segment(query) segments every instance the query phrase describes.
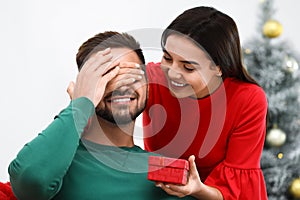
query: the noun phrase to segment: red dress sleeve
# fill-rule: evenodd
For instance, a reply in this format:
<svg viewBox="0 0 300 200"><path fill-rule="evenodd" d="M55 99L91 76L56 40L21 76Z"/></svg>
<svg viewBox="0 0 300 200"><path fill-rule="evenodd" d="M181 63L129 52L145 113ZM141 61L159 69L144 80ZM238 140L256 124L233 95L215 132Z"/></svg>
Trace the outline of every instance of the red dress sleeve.
<svg viewBox="0 0 300 200"><path fill-rule="evenodd" d="M248 200L263 200L267 199L266 189L264 179L260 165L260 160L265 138L267 105L265 94L262 89L254 85L248 89L250 90L243 91L238 96L242 101L236 101L235 109L238 106L238 116L234 116L235 128L229 136L227 150L225 159L213 169L205 181L205 184L216 188L220 190L225 200L234 200L239 199ZM239 102L248 102L239 104Z"/></svg>
<svg viewBox="0 0 300 200"><path fill-rule="evenodd" d="M216 188L222 193L224 200L240 200L238 199L247 200L267 200L266 189L263 175L261 169L240 169L235 167L231 167L222 162L213 170L206 180L205 184Z"/></svg>

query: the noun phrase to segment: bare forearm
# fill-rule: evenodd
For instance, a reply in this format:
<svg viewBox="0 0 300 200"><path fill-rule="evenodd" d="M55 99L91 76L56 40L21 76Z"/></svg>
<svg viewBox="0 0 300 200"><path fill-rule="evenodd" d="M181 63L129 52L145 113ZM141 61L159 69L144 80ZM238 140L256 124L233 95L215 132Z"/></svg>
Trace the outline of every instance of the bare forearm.
<svg viewBox="0 0 300 200"><path fill-rule="evenodd" d="M201 188L201 190L199 190L199 192L192 194L192 196L199 200L223 200L223 197L221 192L217 189L213 187L208 186L204 184L203 184Z"/></svg>

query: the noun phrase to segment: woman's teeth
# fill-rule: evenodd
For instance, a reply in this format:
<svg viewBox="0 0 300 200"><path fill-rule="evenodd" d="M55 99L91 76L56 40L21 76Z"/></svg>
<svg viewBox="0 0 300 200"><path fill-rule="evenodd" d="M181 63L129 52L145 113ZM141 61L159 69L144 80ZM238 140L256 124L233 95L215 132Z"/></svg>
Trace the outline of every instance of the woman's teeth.
<svg viewBox="0 0 300 200"><path fill-rule="evenodd" d="M176 83L178 82L171 81L171 84L177 87L182 87L186 85L182 83Z"/></svg>

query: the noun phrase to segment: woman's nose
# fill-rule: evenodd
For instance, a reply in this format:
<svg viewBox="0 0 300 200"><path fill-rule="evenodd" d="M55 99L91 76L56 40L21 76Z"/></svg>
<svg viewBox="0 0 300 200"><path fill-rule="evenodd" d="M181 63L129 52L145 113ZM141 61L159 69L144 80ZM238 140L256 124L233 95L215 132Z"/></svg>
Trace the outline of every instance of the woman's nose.
<svg viewBox="0 0 300 200"><path fill-rule="evenodd" d="M171 68L169 68L168 73L169 78L174 79L180 79L182 75L181 74L180 72L175 69Z"/></svg>

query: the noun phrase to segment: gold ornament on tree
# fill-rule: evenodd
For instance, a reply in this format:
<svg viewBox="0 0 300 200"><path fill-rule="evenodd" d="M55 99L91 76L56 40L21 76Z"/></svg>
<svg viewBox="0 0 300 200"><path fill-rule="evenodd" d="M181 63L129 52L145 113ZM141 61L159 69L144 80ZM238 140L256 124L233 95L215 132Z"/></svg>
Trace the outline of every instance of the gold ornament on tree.
<svg viewBox="0 0 300 200"><path fill-rule="evenodd" d="M277 159L283 159L283 155L284 157L283 153L279 152L281 153L278 153L277 157L279 158Z"/></svg>
<svg viewBox="0 0 300 200"><path fill-rule="evenodd" d="M264 24L263 29L263 33L266 37L271 38L275 38L281 35L281 34L283 30L283 29L282 25L276 20L270 19L272 20L269 20Z"/></svg>
<svg viewBox="0 0 300 200"><path fill-rule="evenodd" d="M300 200L300 178L295 178L291 183L289 190L290 193L293 197L298 199L299 198Z"/></svg>
<svg viewBox="0 0 300 200"><path fill-rule="evenodd" d="M273 147L279 147L283 145L285 143L286 139L286 135L282 130L278 128L276 124L273 127L268 133L266 137L266 140L269 145Z"/></svg>

